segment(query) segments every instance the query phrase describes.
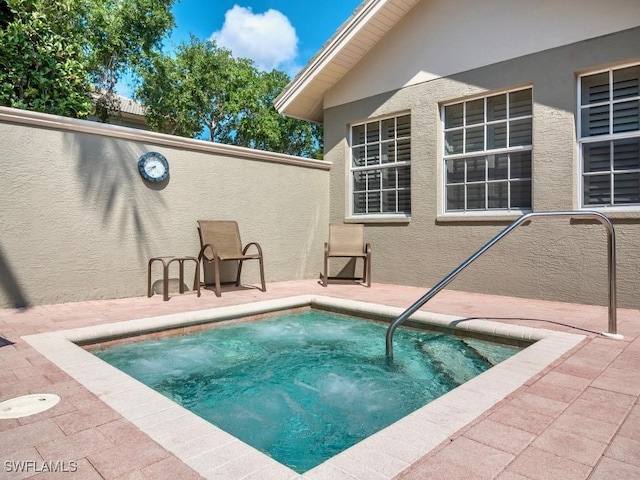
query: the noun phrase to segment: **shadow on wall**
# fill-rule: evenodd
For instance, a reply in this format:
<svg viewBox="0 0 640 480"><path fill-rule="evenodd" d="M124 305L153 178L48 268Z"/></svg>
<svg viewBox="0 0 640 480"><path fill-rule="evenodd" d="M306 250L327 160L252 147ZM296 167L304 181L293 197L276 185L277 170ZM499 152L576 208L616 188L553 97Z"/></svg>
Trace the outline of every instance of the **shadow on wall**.
<svg viewBox="0 0 640 480"><path fill-rule="evenodd" d="M9 300L9 303L15 308L28 308L30 304L23 291L20 284L14 274L10 266L7 262L1 247L0 248L0 286L4 291Z"/></svg>
<svg viewBox="0 0 640 480"><path fill-rule="evenodd" d="M320 207L318 205L312 215L307 226L307 230L308 234L301 253L300 256L300 264L298 270L298 277L301 278L303 277L310 259L314 255L321 254L321 252L312 251L312 247L314 243L317 230L318 232L320 221Z"/></svg>
<svg viewBox="0 0 640 480"><path fill-rule="evenodd" d="M109 230L114 230L119 238L136 238L137 256L144 262L149 256L150 245L146 240L155 226L161 225L161 212L167 206L164 198L158 195L154 196L153 208L149 208L150 202L139 201L148 193L144 190L162 190L169 184L170 177L158 184L143 181L138 173L137 164L139 157L151 149L142 144L95 135L69 133L69 137L76 150L73 155L76 160L77 177L81 183L84 201L102 216L103 227Z"/></svg>

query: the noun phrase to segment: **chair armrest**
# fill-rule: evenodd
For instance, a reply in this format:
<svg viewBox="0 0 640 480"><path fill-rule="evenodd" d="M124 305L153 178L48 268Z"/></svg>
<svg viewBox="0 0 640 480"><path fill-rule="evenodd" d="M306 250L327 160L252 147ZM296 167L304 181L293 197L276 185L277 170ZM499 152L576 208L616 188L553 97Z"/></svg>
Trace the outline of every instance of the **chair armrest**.
<svg viewBox="0 0 640 480"><path fill-rule="evenodd" d="M257 248L258 252L259 255L262 256L262 250L260 244L256 242L251 242L247 244L246 245L241 253L244 255L245 255L248 250L251 246L255 246Z"/></svg>
<svg viewBox="0 0 640 480"><path fill-rule="evenodd" d="M365 248L365 253L370 254L371 252L371 248L370 243L366 243Z"/></svg>
<svg viewBox="0 0 640 480"><path fill-rule="evenodd" d="M198 255L198 261L199 261L204 257L209 261L218 256L217 252L215 248L212 244L206 244L202 246ZM210 249L212 253L212 257L210 258L205 255L205 250Z"/></svg>

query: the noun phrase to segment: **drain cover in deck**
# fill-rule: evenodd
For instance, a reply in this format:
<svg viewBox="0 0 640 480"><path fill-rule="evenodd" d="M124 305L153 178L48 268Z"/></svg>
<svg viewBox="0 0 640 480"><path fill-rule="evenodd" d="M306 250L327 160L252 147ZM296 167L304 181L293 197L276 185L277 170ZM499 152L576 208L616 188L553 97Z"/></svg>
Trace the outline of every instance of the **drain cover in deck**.
<svg viewBox="0 0 640 480"><path fill-rule="evenodd" d="M53 407L60 401L60 397L54 394L31 394L10 399L0 403L0 419L20 418L43 412Z"/></svg>

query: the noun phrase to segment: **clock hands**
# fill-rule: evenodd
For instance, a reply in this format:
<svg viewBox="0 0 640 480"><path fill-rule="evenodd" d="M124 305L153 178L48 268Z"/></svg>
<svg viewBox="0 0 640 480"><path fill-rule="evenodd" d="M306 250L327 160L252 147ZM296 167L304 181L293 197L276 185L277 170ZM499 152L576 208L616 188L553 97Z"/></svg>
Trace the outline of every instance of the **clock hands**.
<svg viewBox="0 0 640 480"><path fill-rule="evenodd" d="M140 172L146 180L153 182L158 182L164 180L168 175L169 166L167 161L160 153L154 152L149 152L140 157L138 164Z"/></svg>

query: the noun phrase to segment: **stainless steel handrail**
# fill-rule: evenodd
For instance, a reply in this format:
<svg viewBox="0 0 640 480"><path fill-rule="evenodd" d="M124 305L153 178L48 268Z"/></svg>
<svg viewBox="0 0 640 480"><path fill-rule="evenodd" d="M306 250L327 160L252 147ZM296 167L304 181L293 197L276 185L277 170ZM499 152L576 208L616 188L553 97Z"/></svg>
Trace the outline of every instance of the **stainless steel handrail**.
<svg viewBox="0 0 640 480"><path fill-rule="evenodd" d="M462 271L491 247L519 226L535 217L568 217L572 218L587 217L597 220L607 228L607 239L608 253L607 257L608 267L609 298L608 315L608 332L603 334L618 338L616 313L617 309L616 288L615 228L607 216L601 213L593 211L559 211L557 212L536 212L523 215L502 231L444 278L435 286L413 304L391 323L387 330L386 339L386 354L388 358L393 358L393 336L397 327L405 321L453 280Z"/></svg>

